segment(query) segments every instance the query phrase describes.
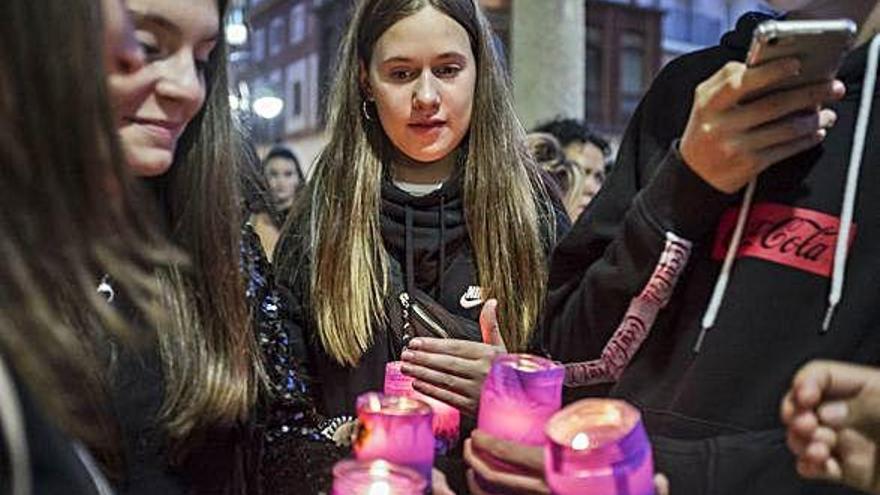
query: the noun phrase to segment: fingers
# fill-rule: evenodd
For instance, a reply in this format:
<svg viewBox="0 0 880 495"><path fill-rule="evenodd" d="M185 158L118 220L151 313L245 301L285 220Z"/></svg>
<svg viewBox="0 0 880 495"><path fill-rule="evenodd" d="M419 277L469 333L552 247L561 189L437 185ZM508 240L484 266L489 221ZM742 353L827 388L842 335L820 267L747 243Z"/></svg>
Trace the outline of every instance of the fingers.
<svg viewBox="0 0 880 495"><path fill-rule="evenodd" d="M800 111L808 111L812 113L824 103L841 98L845 92L845 87L841 81L829 81L774 93L730 110L730 120L729 125L731 130L748 130L772 122Z"/></svg>
<svg viewBox="0 0 880 495"><path fill-rule="evenodd" d="M407 375L421 381L426 382L441 388L447 389L466 396L475 395L474 390L480 391L480 385L474 383L470 380L446 373L437 371L433 369L413 364L406 363L401 366L401 371Z"/></svg>
<svg viewBox="0 0 880 495"><path fill-rule="evenodd" d="M781 143L790 142L817 133L821 130L828 129L833 126L837 118L836 113L829 109L824 109L818 112L798 115L765 125L746 133L741 140L742 145L750 149L758 150L770 147Z"/></svg>
<svg viewBox="0 0 880 495"><path fill-rule="evenodd" d="M823 403L818 409L818 416L822 423L837 428L843 428L852 425L858 425L859 421L851 411L849 404L843 400Z"/></svg>
<svg viewBox="0 0 880 495"><path fill-rule="evenodd" d="M467 483L469 491L472 495L489 495L489 493L482 489L476 479L475 473L473 469L469 469L466 474L467 476Z"/></svg>
<svg viewBox="0 0 880 495"><path fill-rule="evenodd" d="M497 318L497 309L498 301L495 299L489 299L483 306L480 315L479 320L484 343L496 347L506 350L506 346L500 333L500 329Z"/></svg>
<svg viewBox="0 0 880 495"><path fill-rule="evenodd" d="M538 475L519 474L507 472L490 466L475 450L471 439L467 439L464 445L464 458L475 474L479 476L494 487L502 487L505 493L549 494L550 492L542 476ZM475 485L477 480L473 480Z"/></svg>
<svg viewBox="0 0 880 495"><path fill-rule="evenodd" d="M822 465L817 465L804 459L799 459L796 464L796 469L800 476L808 479L832 481L840 481L842 477L842 469L838 461L834 459L830 459Z"/></svg>
<svg viewBox="0 0 880 495"><path fill-rule="evenodd" d="M717 72L698 89L698 96L702 93L710 95L708 100L704 102L708 107L717 110L726 110L733 107L749 94L774 85L797 74L800 69L800 62L793 58L787 58L774 61L757 67L747 68L745 64L734 62L728 63Z"/></svg>
<svg viewBox="0 0 880 495"><path fill-rule="evenodd" d="M817 397L810 397L815 401L810 404L804 404L803 407L816 407L821 400L849 399L857 396L872 377L880 374L877 370L865 366L838 362L817 360L807 364L797 373L794 382L794 388L803 390L797 394L799 400L808 398L805 394L818 391L821 395Z"/></svg>
<svg viewBox="0 0 880 495"><path fill-rule="evenodd" d="M827 134L826 129L821 129L815 133L792 141L771 147L757 153L754 166L757 172L761 172L770 166L789 158L814 147L821 143Z"/></svg>
<svg viewBox="0 0 880 495"><path fill-rule="evenodd" d="M471 438L472 444L477 450L486 452L493 457L534 472L543 475L544 469L544 456L542 448L529 446L514 442L507 441L493 437L479 430L473 430Z"/></svg>
<svg viewBox="0 0 880 495"><path fill-rule="evenodd" d="M401 367L401 371L405 374L410 374L409 371L415 365L464 378L473 378L484 377L488 371L488 362L485 363L480 360L469 359L465 359L450 355L415 351L406 348L401 355L401 358L404 362Z"/></svg>
<svg viewBox="0 0 880 495"><path fill-rule="evenodd" d="M668 479L662 474L657 474L654 478L654 482L655 490L657 495L670 495L670 491Z"/></svg>
<svg viewBox="0 0 880 495"><path fill-rule="evenodd" d="M479 399L456 393L447 389L439 387L429 383L417 380L413 383L413 387L416 391L438 400L458 409L463 413L475 417L479 406Z"/></svg>
<svg viewBox="0 0 880 495"><path fill-rule="evenodd" d="M482 359L486 358L491 359L498 354L498 350L494 347L483 343L456 339L441 339L420 337L414 339L407 344L407 349L429 353L440 354L459 357L465 359Z"/></svg>
<svg viewBox="0 0 880 495"><path fill-rule="evenodd" d="M435 468L436 469L432 469L432 483L431 487L433 495L456 495L451 489L448 484L446 477L442 472Z"/></svg>

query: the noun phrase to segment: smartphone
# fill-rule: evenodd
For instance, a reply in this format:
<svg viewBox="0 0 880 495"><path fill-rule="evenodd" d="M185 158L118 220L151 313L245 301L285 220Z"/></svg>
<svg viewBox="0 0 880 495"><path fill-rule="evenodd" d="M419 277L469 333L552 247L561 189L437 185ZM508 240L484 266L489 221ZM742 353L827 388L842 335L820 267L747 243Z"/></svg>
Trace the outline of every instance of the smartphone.
<svg viewBox="0 0 880 495"><path fill-rule="evenodd" d="M751 67L758 66L782 58L794 57L801 61L801 69L799 74L769 87L764 88L758 93L749 95L748 100L753 100L774 92L832 80L835 76L844 58L852 46L857 30L856 24L847 18L837 20L803 20L785 21L771 20L763 22L754 30L753 37L746 61L747 65Z"/></svg>

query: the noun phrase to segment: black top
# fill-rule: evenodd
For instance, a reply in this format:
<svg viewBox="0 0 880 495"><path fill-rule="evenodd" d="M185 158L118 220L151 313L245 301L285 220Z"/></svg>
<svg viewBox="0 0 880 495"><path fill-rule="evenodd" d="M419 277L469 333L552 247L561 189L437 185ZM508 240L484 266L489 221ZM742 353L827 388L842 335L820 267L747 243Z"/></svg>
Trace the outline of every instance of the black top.
<svg viewBox="0 0 880 495"><path fill-rule="evenodd" d="M63 493L73 495L99 495L99 484L105 483L97 466L84 449L59 430L45 414L23 384L16 379L17 397L25 427L33 493L37 495L54 495ZM7 483L11 480L9 454L6 450L7 446L0 430L0 493L8 493L11 488ZM1 396L0 400L10 400Z"/></svg>
<svg viewBox="0 0 880 495"><path fill-rule="evenodd" d="M267 493L314 493L329 486L331 465L345 454L327 440L334 430L317 415L309 393L308 381L289 349L288 329L283 326L283 308L274 289L274 279L257 237L250 225L242 231L241 268L247 282L245 295L252 314L255 334L263 354L265 366L272 390L262 396L251 423L214 428L200 436L178 463L173 463L167 434L157 419L164 396L164 377L158 350L153 346L117 351L113 384L112 403L123 431L124 450L126 457L126 478L118 487L119 493L168 495L189 493L210 494ZM310 464L288 462L297 452L309 454ZM114 304L127 314L126 303L117 296Z"/></svg>
<svg viewBox="0 0 880 495"><path fill-rule="evenodd" d="M380 223L384 244L389 256L392 288L402 289L410 284L429 295L453 315L477 322L481 307L462 303L462 299L472 286L479 286L474 258L465 219L461 186L462 176L460 169L440 189L424 196L413 196L398 188L387 177L382 183ZM367 390L382 390L386 363L399 359L400 348L390 339L389 332L375 332L372 346L363 355L357 367L342 366L327 354L318 340L307 304L307 263L302 263L288 272L279 274L279 291L289 308L292 335L297 341L294 348L300 352L299 359L308 363L309 374L313 377L320 410L330 416L354 414L356 397ZM558 202L554 202L556 233L560 237L569 229L569 219ZM278 252L299 249L291 244L293 236L288 233L279 242ZM551 229L546 223L543 228L548 251L553 243L549 233ZM399 291L393 291L395 298Z"/></svg>
<svg viewBox="0 0 880 495"><path fill-rule="evenodd" d="M658 470L670 473L673 490L686 493L775 494L804 493L785 445L777 407L797 368L812 357L877 364L880 359L880 329L876 320L877 296L873 288L880 276L876 253L880 247L880 163L876 126L880 106L875 103L855 210L855 238L851 246L844 297L827 334L820 333L829 290L829 263L833 256L867 47L859 48L848 56L839 75L849 89L843 101L831 105L839 117L822 145L769 168L761 174L743 244L714 327L707 335L698 354L695 350L702 319L730 237L732 216L741 202L741 194L725 195L715 190L686 166L677 151L677 142L687 122L695 87L729 61L744 60L754 26L768 17L752 14L740 18L736 30L723 38L720 45L673 60L662 70L636 111L624 137L613 172L595 200L558 247L552 261L546 315L546 344L554 357L565 362L596 360L618 327L635 335L644 323L651 333L640 347L624 334L610 354L631 359L611 392L640 406L654 441ZM660 307L655 321L631 309L648 307L635 296L650 296L648 283L668 243L667 232L692 243L690 255L665 307Z"/></svg>

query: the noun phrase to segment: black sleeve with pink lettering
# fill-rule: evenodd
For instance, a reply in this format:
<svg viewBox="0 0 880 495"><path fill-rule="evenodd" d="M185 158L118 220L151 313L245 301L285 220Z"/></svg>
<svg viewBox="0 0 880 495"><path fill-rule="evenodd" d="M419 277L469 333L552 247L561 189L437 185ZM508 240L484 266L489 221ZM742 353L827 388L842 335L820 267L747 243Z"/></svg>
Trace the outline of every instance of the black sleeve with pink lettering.
<svg viewBox="0 0 880 495"><path fill-rule="evenodd" d="M568 363L598 359L621 323L632 301L643 292L666 247L668 232L699 245L707 240L723 211L736 198L717 191L695 174L683 161L677 150L677 141L683 132L690 110L689 103L693 87L714 72L714 66L695 71L674 61L662 71L636 111L624 136L613 171L602 190L557 247L552 257L544 321L544 344L552 358ZM682 77L690 78L694 85L682 84Z"/></svg>

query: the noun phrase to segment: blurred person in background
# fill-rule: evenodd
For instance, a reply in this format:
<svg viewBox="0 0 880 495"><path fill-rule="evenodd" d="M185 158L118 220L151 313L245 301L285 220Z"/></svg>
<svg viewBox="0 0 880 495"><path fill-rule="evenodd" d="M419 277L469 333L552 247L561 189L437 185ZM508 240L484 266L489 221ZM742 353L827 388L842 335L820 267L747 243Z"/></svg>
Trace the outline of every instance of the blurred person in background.
<svg viewBox="0 0 880 495"><path fill-rule="evenodd" d="M527 137L528 145L539 167L553 179L558 187L563 203L570 218L574 221L582 210L584 193L584 188L588 187L583 171L575 162L567 159L559 143L553 135L545 133L530 133Z"/></svg>
<svg viewBox="0 0 880 495"><path fill-rule="evenodd" d="M584 121L576 119L564 118L557 119L541 124L534 128L532 132L546 133L556 137L568 161L572 161L580 167L583 183L579 190L581 194L578 199L572 199L573 205L570 211L572 215L572 220L575 221L598 193L603 185L613 163L612 150L607 140L590 130Z"/></svg>
<svg viewBox="0 0 880 495"><path fill-rule="evenodd" d="M283 146L274 146L268 153L261 163L262 182L266 185L270 204L266 205L266 209L252 216L251 221L261 241L268 258L271 262L280 231L290 211L297 193L305 184L305 177L297 157L291 149Z"/></svg>

